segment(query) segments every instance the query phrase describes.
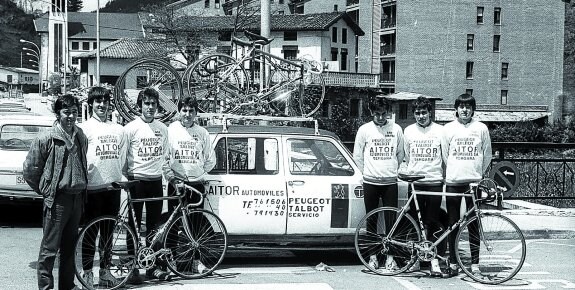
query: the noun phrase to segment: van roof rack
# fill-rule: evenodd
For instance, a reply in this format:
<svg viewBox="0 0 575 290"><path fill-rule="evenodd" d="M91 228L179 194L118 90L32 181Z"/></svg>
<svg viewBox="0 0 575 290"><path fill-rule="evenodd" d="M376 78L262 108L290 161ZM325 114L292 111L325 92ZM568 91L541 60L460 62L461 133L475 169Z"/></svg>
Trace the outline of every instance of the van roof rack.
<svg viewBox="0 0 575 290"><path fill-rule="evenodd" d="M319 136L319 129L317 120L311 117L289 117L277 116L255 115L241 115L221 113L198 113L197 118L212 120L212 124L222 125L222 132L227 134L228 130L228 120L238 120L261 121L265 122L270 121L300 122L301 123L310 122L314 122L314 134Z"/></svg>

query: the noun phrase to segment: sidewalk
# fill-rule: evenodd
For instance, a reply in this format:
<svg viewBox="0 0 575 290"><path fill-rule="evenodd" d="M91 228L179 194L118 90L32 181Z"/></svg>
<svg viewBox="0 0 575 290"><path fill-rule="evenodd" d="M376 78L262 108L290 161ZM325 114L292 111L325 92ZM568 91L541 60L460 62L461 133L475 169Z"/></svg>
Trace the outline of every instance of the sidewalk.
<svg viewBox="0 0 575 290"><path fill-rule="evenodd" d="M502 210L501 213L514 221L523 233L526 239L568 239L575 238L575 209L566 209L554 208L546 209L524 209Z"/></svg>

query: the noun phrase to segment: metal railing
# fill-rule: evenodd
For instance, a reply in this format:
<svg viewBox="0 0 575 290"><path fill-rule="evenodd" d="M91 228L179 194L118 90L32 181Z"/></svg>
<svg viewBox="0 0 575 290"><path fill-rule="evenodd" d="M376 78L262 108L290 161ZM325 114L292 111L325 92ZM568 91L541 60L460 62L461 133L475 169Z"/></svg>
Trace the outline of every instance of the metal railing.
<svg viewBox="0 0 575 290"><path fill-rule="evenodd" d="M378 87L379 81L379 74L358 73L336 72L323 72L324 80L326 86L336 86L359 87L371 87L373 88Z"/></svg>

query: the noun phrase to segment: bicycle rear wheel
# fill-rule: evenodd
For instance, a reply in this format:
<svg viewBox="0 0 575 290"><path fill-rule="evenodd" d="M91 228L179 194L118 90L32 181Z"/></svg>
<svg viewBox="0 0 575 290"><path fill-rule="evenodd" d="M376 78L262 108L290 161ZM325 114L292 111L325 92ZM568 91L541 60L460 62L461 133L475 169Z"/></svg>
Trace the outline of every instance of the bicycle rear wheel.
<svg viewBox="0 0 575 290"><path fill-rule="evenodd" d="M187 221L189 226L187 230L190 234L189 237L186 232L182 215L178 217L167 227L167 231L165 235L164 248L169 250L171 254L167 254L168 267L180 277L189 279L200 278L209 275L217 268L224 258L227 248L227 232L223 223L220 218L211 212L201 209L193 209L186 212Z"/></svg>
<svg viewBox="0 0 575 290"><path fill-rule="evenodd" d="M401 273L410 268L417 261L417 254L413 246L414 243L418 243L421 239L421 231L412 217L406 214L397 220L400 210L396 208L388 207L374 209L364 216L357 226L355 236L355 245L356 251L361 261L368 269L377 274L384 275L393 275ZM388 264L391 256L397 266L390 269L378 266ZM390 231L396 223L396 229L390 233ZM374 257L377 262L373 263Z"/></svg>
<svg viewBox="0 0 575 290"><path fill-rule="evenodd" d="M244 98L249 87L249 77L242 65L238 63L236 59L228 55L222 54L212 54L200 59L191 66L187 68L184 74L188 94L196 98L200 111L208 113L226 113L231 111L244 102Z"/></svg>
<svg viewBox="0 0 575 290"><path fill-rule="evenodd" d="M507 281L515 276L521 268L524 262L526 254L526 245L524 237L517 225L507 217L495 214L482 213L478 221L477 216L473 217L462 226L458 232L455 246L457 261L461 268L469 277L478 282L488 284L498 284ZM478 264L479 271L474 272L470 270L472 264Z"/></svg>
<svg viewBox="0 0 575 290"><path fill-rule="evenodd" d="M75 268L76 276L80 283L87 289L117 289L124 285L135 267L135 255L128 253L127 244L129 240L136 242L135 233L124 223L119 223L116 217L109 216L95 219L82 229L77 240L75 250ZM92 273L92 276L87 275L88 271Z"/></svg>
<svg viewBox="0 0 575 290"><path fill-rule="evenodd" d="M325 86L322 74L314 74L302 69L289 66L286 68L277 68L271 71L268 86L272 90L269 94L268 101L270 105L277 113L289 116L308 117L314 114L320 108L324 98L325 92Z"/></svg>

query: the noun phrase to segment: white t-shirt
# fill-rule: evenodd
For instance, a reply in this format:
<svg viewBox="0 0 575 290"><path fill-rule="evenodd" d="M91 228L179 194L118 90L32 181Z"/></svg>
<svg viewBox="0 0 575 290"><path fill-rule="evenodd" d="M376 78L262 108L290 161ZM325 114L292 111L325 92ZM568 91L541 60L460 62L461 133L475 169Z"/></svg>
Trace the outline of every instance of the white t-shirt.
<svg viewBox="0 0 575 290"><path fill-rule="evenodd" d="M158 120L154 120L150 123L146 123L139 116L124 127L128 142L127 159L127 177L142 180L147 180L151 181L161 179L162 175L162 167L167 157L168 139L168 130L166 126Z"/></svg>
<svg viewBox="0 0 575 290"><path fill-rule="evenodd" d="M407 127L404 132L404 144L405 158L407 165L407 174L423 175L427 178L413 182L419 184L440 184L443 179L443 163L441 147L441 141L443 137L443 126L433 122L425 128L417 124L413 124Z"/></svg>
<svg viewBox="0 0 575 290"><path fill-rule="evenodd" d="M488 129L486 125L473 119L465 125L456 120L448 123L444 126L444 137L442 140L443 157L446 165L446 173L445 180L447 185L455 185L466 184L481 180L491 161L492 157L491 141Z"/></svg>
<svg viewBox="0 0 575 290"><path fill-rule="evenodd" d="M113 182L124 180L122 170L126 160L127 143L123 127L120 125L109 121L103 122L93 116L84 122L77 125L82 129L88 140L87 162L88 166L88 190L96 190L105 188Z"/></svg>

